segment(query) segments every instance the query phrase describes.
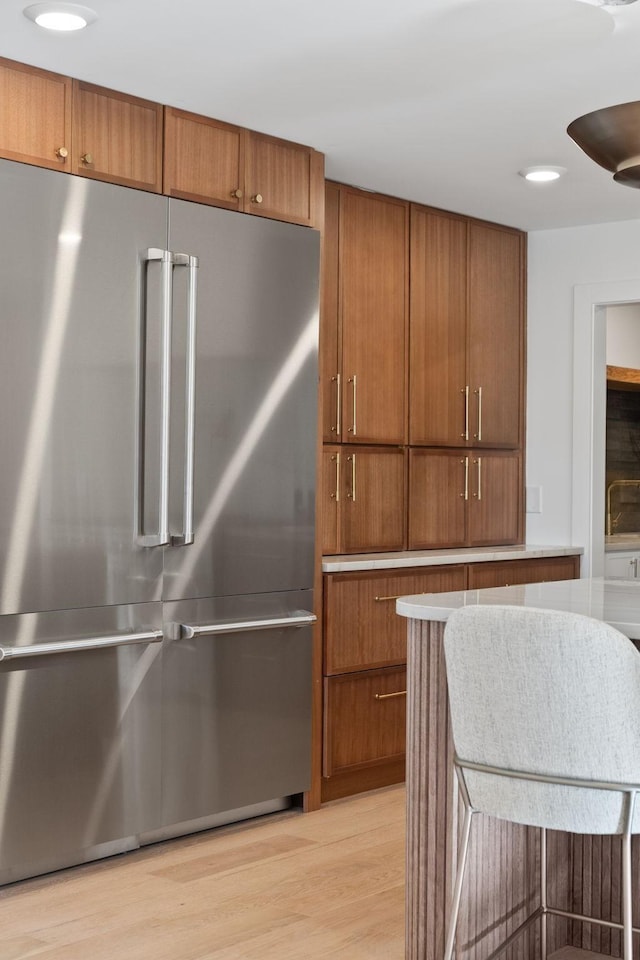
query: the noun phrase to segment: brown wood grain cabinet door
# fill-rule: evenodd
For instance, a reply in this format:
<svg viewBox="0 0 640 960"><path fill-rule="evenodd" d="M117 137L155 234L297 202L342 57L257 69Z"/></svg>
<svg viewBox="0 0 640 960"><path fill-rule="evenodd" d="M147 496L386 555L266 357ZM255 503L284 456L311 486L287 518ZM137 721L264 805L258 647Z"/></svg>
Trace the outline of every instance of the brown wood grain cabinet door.
<svg viewBox="0 0 640 960"><path fill-rule="evenodd" d="M233 125L173 108L167 107L165 111L164 164L164 194L241 211L244 203L244 129Z"/></svg>
<svg viewBox="0 0 640 960"><path fill-rule="evenodd" d="M459 217L449 217L412 205L411 212L411 258L409 435L411 444L459 445L468 441L469 408L467 370L467 221Z"/></svg>
<svg viewBox="0 0 640 960"><path fill-rule="evenodd" d="M313 227L318 221L316 205L318 181L323 179L324 164L323 155L308 147L247 130L245 185L246 183L245 212Z"/></svg>
<svg viewBox="0 0 640 960"><path fill-rule="evenodd" d="M524 332L523 311L523 236L519 233L473 222L469 228L469 383L471 390L471 443L517 448L521 440Z"/></svg>
<svg viewBox="0 0 640 960"><path fill-rule="evenodd" d="M73 80L73 132L72 173L154 192L162 192L163 107L159 104Z"/></svg>
<svg viewBox="0 0 640 960"><path fill-rule="evenodd" d="M325 220L322 241L320 307L320 353L319 357L321 385L323 441L334 442L341 440L341 384L339 348L338 284L339 256L339 226L340 192L338 185L327 182L325 192Z"/></svg>
<svg viewBox="0 0 640 960"><path fill-rule="evenodd" d="M521 457L517 454L503 454L498 451L475 451L470 458L470 481L471 493L469 503L469 545L475 546L516 543L521 539L522 487Z"/></svg>
<svg viewBox="0 0 640 960"><path fill-rule="evenodd" d="M322 488L321 492L322 502L322 523L321 528L322 554L327 555L340 553L339 521L340 517L342 455L341 447L324 447L322 453Z"/></svg>
<svg viewBox="0 0 640 960"><path fill-rule="evenodd" d="M342 323L343 441L354 442L405 443L406 335L408 296L408 204L381 196L364 194L343 188L341 199L340 254L340 307Z"/></svg>
<svg viewBox="0 0 640 960"><path fill-rule="evenodd" d="M403 450L396 448L363 448L352 446L342 448L341 465L341 501L340 506L341 552L347 553L403 549L405 537L405 458Z"/></svg>
<svg viewBox="0 0 640 960"><path fill-rule="evenodd" d="M415 549L463 546L467 543L467 510L470 494L470 459L467 450L447 451L433 451L425 449L411 449L409 459L409 504L408 549Z"/></svg>
<svg viewBox="0 0 640 960"><path fill-rule="evenodd" d="M537 558L502 562L497 561L473 564L469 564L468 589L479 589L512 585L573 579L579 577L579 556Z"/></svg>
<svg viewBox="0 0 640 960"><path fill-rule="evenodd" d="M12 160L60 170L69 170L71 162L71 122L72 82L71 78L0 58L0 156Z"/></svg>
<svg viewBox="0 0 640 960"><path fill-rule="evenodd" d="M451 567L368 572L356 574L333 574L325 577L325 674L338 674L404 663L406 659L407 625L395 612L396 599L400 596L461 590L466 588L466 571L463 565Z"/></svg>
<svg viewBox="0 0 640 960"><path fill-rule="evenodd" d="M381 761L403 756L405 751L406 711L406 670L403 666L326 678L325 683L325 729L323 775L327 777L343 771L370 766Z"/></svg>

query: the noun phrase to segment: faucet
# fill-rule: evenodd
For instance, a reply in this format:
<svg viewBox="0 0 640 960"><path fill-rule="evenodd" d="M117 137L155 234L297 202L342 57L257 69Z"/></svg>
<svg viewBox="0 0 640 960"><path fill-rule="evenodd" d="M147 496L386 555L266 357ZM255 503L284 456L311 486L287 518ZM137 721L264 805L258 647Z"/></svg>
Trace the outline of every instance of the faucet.
<svg viewBox="0 0 640 960"><path fill-rule="evenodd" d="M606 535L610 536L618 524L622 516L622 512L620 512L614 517L612 517L611 510L611 498L614 488L626 486L635 486L640 487L640 479L626 479L624 480L614 480L608 484L606 494Z"/></svg>

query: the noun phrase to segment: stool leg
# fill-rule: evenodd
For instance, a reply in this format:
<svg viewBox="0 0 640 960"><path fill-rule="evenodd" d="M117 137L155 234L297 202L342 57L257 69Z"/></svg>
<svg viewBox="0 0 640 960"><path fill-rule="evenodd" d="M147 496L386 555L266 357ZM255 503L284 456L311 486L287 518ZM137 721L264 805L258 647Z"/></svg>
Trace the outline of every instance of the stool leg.
<svg viewBox="0 0 640 960"><path fill-rule="evenodd" d="M542 911L541 920L541 960L546 960L547 956L547 852L547 833L545 828L541 828L540 847L540 869L541 903Z"/></svg>
<svg viewBox="0 0 640 960"><path fill-rule="evenodd" d="M474 811L467 803L465 798L465 813L459 847L456 879L448 927L444 957L444 960L452 960L462 889L467 860L472 818Z"/></svg>

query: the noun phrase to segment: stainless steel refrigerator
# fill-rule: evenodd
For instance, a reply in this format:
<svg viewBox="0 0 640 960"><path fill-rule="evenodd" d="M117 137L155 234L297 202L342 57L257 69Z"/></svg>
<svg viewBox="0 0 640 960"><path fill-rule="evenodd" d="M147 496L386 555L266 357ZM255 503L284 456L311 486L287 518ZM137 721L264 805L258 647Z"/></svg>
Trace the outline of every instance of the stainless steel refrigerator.
<svg viewBox="0 0 640 960"><path fill-rule="evenodd" d="M311 655L317 366L318 234L312 230L2 161L0 165L0 673L0 883L139 846L146 842L282 807L310 786Z"/></svg>

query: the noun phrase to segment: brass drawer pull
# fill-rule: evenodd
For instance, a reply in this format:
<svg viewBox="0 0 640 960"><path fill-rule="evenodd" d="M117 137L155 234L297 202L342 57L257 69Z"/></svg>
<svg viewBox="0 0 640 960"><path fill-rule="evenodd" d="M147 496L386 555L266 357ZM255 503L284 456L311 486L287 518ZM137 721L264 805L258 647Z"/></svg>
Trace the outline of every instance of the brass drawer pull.
<svg viewBox="0 0 640 960"><path fill-rule="evenodd" d="M376 693L373 697L377 700L383 700L405 696L407 693L406 689L402 691L394 692L395 693L382 694Z"/></svg>
<svg viewBox="0 0 640 960"><path fill-rule="evenodd" d="M464 427L464 431L461 435L461 438L468 442L469 438L469 386L467 385L461 389L461 393L464 394L465 400Z"/></svg>
<svg viewBox="0 0 640 960"><path fill-rule="evenodd" d="M331 461L335 463L336 467L335 486L335 492L330 495L330 498L336 502L336 503L340 501L340 454L338 453L331 456Z"/></svg>
<svg viewBox="0 0 640 960"><path fill-rule="evenodd" d="M374 599L377 602L381 602L398 600L402 595L398 595L396 596L375 596Z"/></svg>
<svg viewBox="0 0 640 960"><path fill-rule="evenodd" d="M335 433L339 437L341 430L341 376L339 372L338 374L331 378L331 382L336 384L336 425L331 427L331 431Z"/></svg>

